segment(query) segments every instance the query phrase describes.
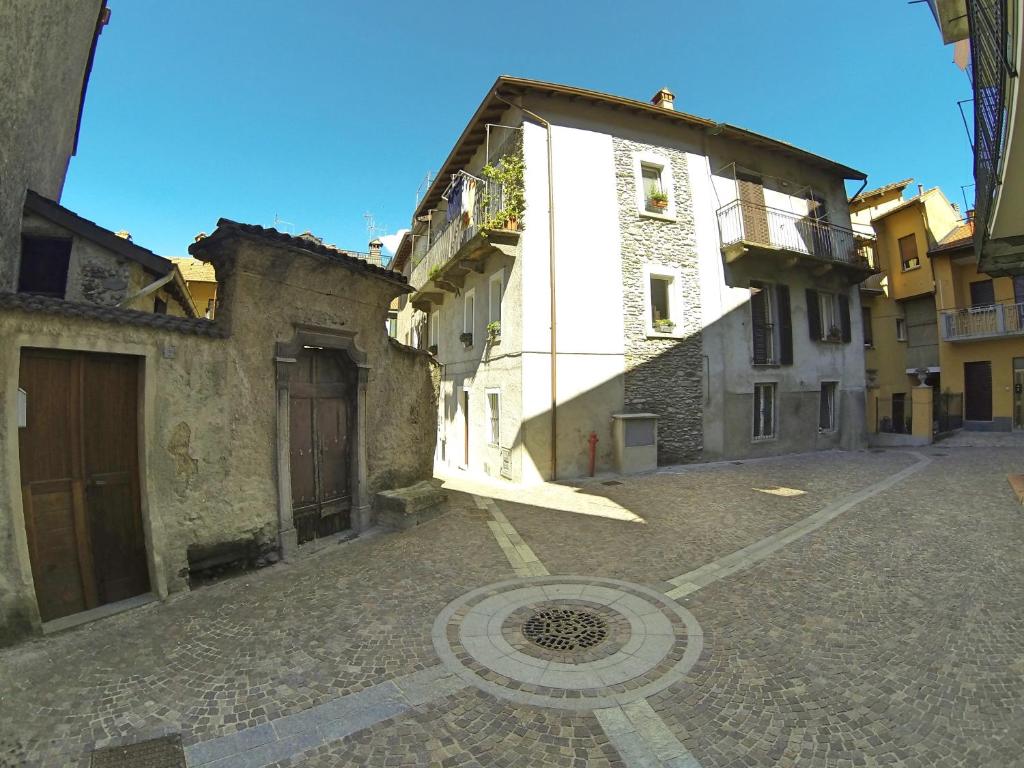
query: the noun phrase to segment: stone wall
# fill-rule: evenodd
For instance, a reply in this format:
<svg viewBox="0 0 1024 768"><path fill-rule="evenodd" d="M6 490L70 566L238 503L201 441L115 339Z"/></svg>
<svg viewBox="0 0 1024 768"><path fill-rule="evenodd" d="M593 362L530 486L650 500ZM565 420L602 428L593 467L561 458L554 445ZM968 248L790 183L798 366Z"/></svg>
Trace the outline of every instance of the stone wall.
<svg viewBox="0 0 1024 768"><path fill-rule="evenodd" d="M51 199L59 199L69 159L73 151L83 81L100 9L100 0L14 0L0 5L0 70L3 74L3 86L0 90L0 290L14 290L21 220L26 188L30 188Z"/></svg>
<svg viewBox="0 0 1024 768"><path fill-rule="evenodd" d="M701 318L698 268L686 158L684 152L615 137L614 150L621 239L625 352L624 399L626 412L652 412L659 415L658 436L659 463L665 464L697 460L701 456L703 437L702 412L703 407ZM644 268L647 264L680 269L682 310L675 319L678 338L649 338L646 330L647 306ZM652 153L664 157L671 163L675 202L675 221L638 215L634 165L635 153Z"/></svg>
<svg viewBox="0 0 1024 768"><path fill-rule="evenodd" d="M153 591L160 596L187 588L191 558L233 551L261 557L276 552L279 529L275 355L278 343L294 339L298 327L352 332L369 368L366 384L366 495L430 478L436 425L436 374L427 354L388 340L385 327L386 307L403 286L311 255L241 240L225 244L218 264L224 284L222 321L180 320L119 310L93 311L118 323L61 313L0 309L0 337L11 342L0 346L0 616L0 645L24 635L39 625L22 511L15 407L21 347L37 347L134 355L142 360L142 510ZM156 323L176 324L180 328L220 328L228 338L213 338L157 327Z"/></svg>

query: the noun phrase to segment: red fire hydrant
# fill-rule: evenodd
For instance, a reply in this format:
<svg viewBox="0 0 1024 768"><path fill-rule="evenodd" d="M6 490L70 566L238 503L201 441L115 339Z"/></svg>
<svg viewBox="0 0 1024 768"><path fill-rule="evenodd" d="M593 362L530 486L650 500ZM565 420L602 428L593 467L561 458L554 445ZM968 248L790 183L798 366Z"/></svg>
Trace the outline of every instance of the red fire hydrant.
<svg viewBox="0 0 1024 768"><path fill-rule="evenodd" d="M596 445L599 441L596 432L591 432L588 439L589 449L589 473L592 478L595 474L596 450Z"/></svg>

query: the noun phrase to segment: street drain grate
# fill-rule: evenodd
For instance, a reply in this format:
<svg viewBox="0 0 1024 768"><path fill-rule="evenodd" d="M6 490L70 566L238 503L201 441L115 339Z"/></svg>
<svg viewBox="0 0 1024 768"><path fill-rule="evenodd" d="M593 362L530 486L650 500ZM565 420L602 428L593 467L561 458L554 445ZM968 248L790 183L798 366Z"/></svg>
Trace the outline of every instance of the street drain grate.
<svg viewBox="0 0 1024 768"><path fill-rule="evenodd" d="M608 635L607 623L602 617L589 611L574 609L548 609L536 613L524 622L522 632L525 637L540 647L557 651L571 651L595 647L606 639Z"/></svg>
<svg viewBox="0 0 1024 768"><path fill-rule="evenodd" d="M614 480L610 480L606 481L602 481L602 485L609 486L620 486L624 484L620 481Z"/></svg>
<svg viewBox="0 0 1024 768"><path fill-rule="evenodd" d="M171 735L128 745L109 747L94 751L91 756L90 768L187 768L180 735Z"/></svg>

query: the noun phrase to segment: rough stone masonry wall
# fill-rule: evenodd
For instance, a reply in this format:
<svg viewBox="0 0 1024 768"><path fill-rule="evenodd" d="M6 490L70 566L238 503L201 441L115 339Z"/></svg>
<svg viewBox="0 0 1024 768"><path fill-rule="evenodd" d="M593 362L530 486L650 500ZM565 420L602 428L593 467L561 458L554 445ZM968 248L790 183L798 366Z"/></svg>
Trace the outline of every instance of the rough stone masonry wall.
<svg viewBox="0 0 1024 768"><path fill-rule="evenodd" d="M630 412L652 412L659 415L658 436L658 462L664 464L697 460L701 455L703 439L702 410L702 341L698 268L691 200L685 153L663 147L616 138L613 142L622 249L622 264L625 358L624 393L626 410ZM647 308L643 272L645 264L678 267L681 273L682 312L675 320L684 338L648 338L646 332ZM640 216L637 210L633 157L638 152L657 154L668 159L672 167L677 220L673 222Z"/></svg>

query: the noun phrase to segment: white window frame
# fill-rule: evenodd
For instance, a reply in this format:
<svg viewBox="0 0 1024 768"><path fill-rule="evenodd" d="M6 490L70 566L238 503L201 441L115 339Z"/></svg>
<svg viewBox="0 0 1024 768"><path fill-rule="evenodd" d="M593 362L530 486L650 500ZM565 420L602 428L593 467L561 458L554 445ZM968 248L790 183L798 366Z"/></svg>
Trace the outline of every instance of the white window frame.
<svg viewBox="0 0 1024 768"><path fill-rule="evenodd" d="M494 447L500 447L501 429L501 390L498 388L486 388L485 395L487 417L485 425L487 444ZM491 405L491 395L496 397L498 406L497 409L497 420ZM497 424L497 432L495 435L495 421Z"/></svg>
<svg viewBox="0 0 1024 768"><path fill-rule="evenodd" d="M428 346L439 346L439 312L437 309L433 309L429 315Z"/></svg>
<svg viewBox="0 0 1024 768"><path fill-rule="evenodd" d="M839 386L840 382L835 380L822 380L819 386L819 415L818 432L824 434L831 434L838 431L839 415ZM832 399L830 413L830 424L828 428L822 428L820 421L821 397L826 393L825 386L831 385Z"/></svg>
<svg viewBox="0 0 1024 768"><path fill-rule="evenodd" d="M682 277L680 268L658 264L645 264L643 270L644 312L645 333L648 338L683 338L683 320ZM663 333L656 330L653 324L653 309L650 285L652 277L670 281L668 290L669 310L669 319L673 321L675 325L670 333Z"/></svg>
<svg viewBox="0 0 1024 768"><path fill-rule="evenodd" d="M676 221L676 210L675 190L673 171L670 160L664 156L648 152L635 152L633 156L633 167L635 186L635 196L637 211L640 216L663 220ZM646 198L644 193L642 171L643 166L653 167L660 170L662 190L668 195L668 205L663 212L652 211L647 209Z"/></svg>
<svg viewBox="0 0 1024 768"><path fill-rule="evenodd" d="M475 289L470 289L464 294L463 313L463 333L472 333L475 335L474 327L475 323ZM472 311L469 310L472 305Z"/></svg>
<svg viewBox="0 0 1024 768"><path fill-rule="evenodd" d="M504 296L505 287L504 278L504 270L500 270L488 278L488 323L496 321L501 322L502 317L501 306ZM494 300L494 286L496 283L499 287L499 297L496 307Z"/></svg>
<svg viewBox="0 0 1024 768"><path fill-rule="evenodd" d="M825 291L818 292L819 318L821 341L830 341L829 331L833 326L839 329L839 340L842 340L842 330L843 326L842 317L842 310L840 305L839 294ZM826 314L828 314L832 315L831 322L826 322ZM826 312L826 308L830 309L828 313Z"/></svg>
<svg viewBox="0 0 1024 768"><path fill-rule="evenodd" d="M906 318L895 317L896 333L896 341L907 342L907 329Z"/></svg>
<svg viewBox="0 0 1024 768"><path fill-rule="evenodd" d="M755 390L760 387L765 387L771 392L772 400L772 419L771 430L769 434L757 435L757 429L758 423L756 419L752 418L752 427L751 436L752 442L763 442L777 439L779 419L778 416L778 386L776 382L755 382L754 386ZM760 402L764 402L763 394ZM752 396L751 406L755 398Z"/></svg>

